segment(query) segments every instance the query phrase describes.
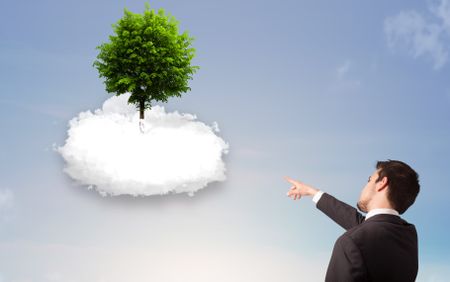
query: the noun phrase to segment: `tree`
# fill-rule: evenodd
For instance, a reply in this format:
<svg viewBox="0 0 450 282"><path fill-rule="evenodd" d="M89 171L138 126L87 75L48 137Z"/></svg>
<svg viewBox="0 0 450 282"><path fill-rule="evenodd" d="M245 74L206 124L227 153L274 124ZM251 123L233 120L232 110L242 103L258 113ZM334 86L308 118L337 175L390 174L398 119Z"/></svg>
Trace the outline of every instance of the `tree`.
<svg viewBox="0 0 450 282"><path fill-rule="evenodd" d="M157 13L146 3L144 14L139 14L131 12L125 8L123 17L116 23L112 25L115 35L109 36L110 42L101 44L95 48L101 50L93 64L99 71L99 77L105 78L106 92L114 93L118 96L127 92L131 93L128 103L134 104L139 108L141 122L144 118L144 109L151 109L151 100L166 102L171 95L181 97L181 93L189 91L188 82L199 67L191 65L191 60L195 54L195 49L190 46L194 38L190 37L186 31L179 35L178 28L179 23L171 14L166 15L163 9L159 9Z"/></svg>

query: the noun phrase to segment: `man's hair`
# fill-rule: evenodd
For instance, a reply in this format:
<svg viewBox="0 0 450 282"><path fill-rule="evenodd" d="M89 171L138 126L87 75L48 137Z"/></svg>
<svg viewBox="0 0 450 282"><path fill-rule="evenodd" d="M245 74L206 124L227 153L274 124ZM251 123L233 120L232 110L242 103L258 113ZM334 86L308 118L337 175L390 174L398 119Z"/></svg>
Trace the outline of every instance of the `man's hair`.
<svg viewBox="0 0 450 282"><path fill-rule="evenodd" d="M376 182L380 181L383 177L387 177L387 180L389 188L387 194L388 200L395 210L402 214L413 204L420 190L419 176L410 166L403 162L396 160L389 160L387 161L378 161L375 168L379 169L379 176Z"/></svg>

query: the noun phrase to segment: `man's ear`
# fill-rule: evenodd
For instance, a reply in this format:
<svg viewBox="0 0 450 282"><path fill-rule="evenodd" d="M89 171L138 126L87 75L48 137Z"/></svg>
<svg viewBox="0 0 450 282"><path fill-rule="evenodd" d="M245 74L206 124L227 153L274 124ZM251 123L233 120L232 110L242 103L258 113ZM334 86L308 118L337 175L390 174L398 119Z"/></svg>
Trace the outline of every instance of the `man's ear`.
<svg viewBox="0 0 450 282"><path fill-rule="evenodd" d="M383 177L383 178L376 183L376 187L375 187L377 192L378 192L384 189L388 186L388 180L386 176Z"/></svg>

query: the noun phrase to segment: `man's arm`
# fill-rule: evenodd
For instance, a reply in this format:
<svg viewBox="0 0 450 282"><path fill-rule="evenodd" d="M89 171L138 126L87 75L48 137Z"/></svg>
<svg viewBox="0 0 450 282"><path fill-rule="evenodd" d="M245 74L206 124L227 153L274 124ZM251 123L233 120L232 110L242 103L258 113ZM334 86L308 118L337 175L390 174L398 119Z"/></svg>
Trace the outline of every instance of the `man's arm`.
<svg viewBox="0 0 450 282"><path fill-rule="evenodd" d="M346 234L344 234L336 241L328 267L325 280L327 282L341 281L352 282L364 282L368 281L368 275L364 260L359 249L352 239Z"/></svg>
<svg viewBox="0 0 450 282"><path fill-rule="evenodd" d="M364 221L365 217L360 213L353 207L345 203L326 193L323 193L320 198L317 202L316 207L323 212L334 221L342 227L347 230L353 227L358 225Z"/></svg>
<svg viewBox="0 0 450 282"><path fill-rule="evenodd" d="M286 177L286 180L293 185L286 195L293 198L294 200L299 199L303 196L313 196L313 200L316 204L316 207L323 212L342 227L347 230L363 222L365 217L361 214L353 207L343 202L338 200L332 196L319 190L314 188L299 181L296 181L290 178Z"/></svg>

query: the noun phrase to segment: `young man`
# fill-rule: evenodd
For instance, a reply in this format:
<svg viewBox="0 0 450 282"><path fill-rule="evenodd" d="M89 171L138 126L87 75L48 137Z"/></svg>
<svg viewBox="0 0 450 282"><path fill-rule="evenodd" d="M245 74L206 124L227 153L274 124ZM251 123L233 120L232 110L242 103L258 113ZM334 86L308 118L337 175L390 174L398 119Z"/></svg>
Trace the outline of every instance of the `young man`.
<svg viewBox="0 0 450 282"><path fill-rule="evenodd" d="M370 176L367 184L361 192L357 207L362 212L367 213L365 217L354 208L330 195L303 183L286 177L287 181L293 185L286 194L294 200L299 199L303 196L312 196L317 208L323 212L347 231L336 240L327 271L325 281L342 282L360 281L381 282L390 282L415 281L418 270L418 241L415 226L407 222L400 217L414 202L420 190L418 174L408 165L403 162L394 160L377 162L375 172Z"/></svg>

